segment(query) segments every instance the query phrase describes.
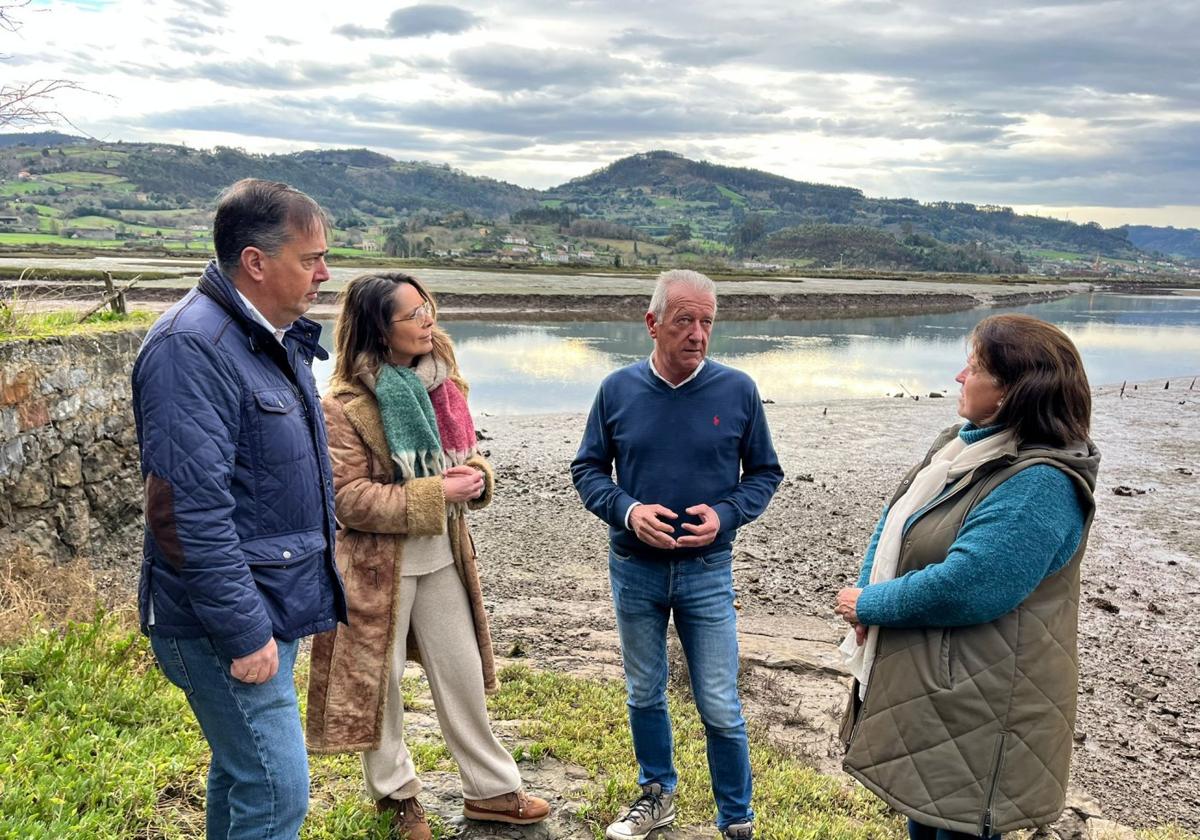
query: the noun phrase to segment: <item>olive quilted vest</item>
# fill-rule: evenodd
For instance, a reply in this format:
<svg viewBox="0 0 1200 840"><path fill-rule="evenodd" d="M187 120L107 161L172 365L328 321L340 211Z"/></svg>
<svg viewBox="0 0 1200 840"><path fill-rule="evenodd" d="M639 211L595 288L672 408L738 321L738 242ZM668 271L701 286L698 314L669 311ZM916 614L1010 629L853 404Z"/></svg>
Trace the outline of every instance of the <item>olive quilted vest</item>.
<svg viewBox="0 0 1200 840"><path fill-rule="evenodd" d="M987 624L948 628L880 628L877 654L865 697L859 704L855 684L842 733L847 749L843 767L895 809L922 824L979 836L1052 823L1063 810L1073 738L1078 674L1076 649L1080 566L1094 512L1093 498L1099 455L1089 440L1066 448L1016 447L962 477L909 528L901 548L897 576L944 560L967 514L993 489L1024 468L1042 463L1056 466L1074 480L1085 515L1084 530L1075 554L1063 568L1045 578L1017 608ZM915 466L899 485L892 503L906 490L914 476L959 429L944 430L923 462Z"/></svg>

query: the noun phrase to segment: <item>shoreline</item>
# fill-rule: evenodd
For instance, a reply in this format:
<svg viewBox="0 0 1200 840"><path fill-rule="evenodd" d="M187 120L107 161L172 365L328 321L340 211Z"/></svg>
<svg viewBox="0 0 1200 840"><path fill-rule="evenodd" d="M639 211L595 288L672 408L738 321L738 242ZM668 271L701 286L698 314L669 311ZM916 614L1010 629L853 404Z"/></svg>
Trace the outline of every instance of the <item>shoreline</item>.
<svg viewBox="0 0 1200 840"><path fill-rule="evenodd" d="M966 291L897 293L878 291L817 291L786 294L771 292L727 292L719 289L719 317L729 321L786 319L803 320L914 315L965 311L979 307L1020 306L1062 299L1087 290L1070 287L996 293ZM646 312L651 297L647 294L546 292L542 293L466 293L434 290L441 320L485 320L494 316L510 322L562 322L636 319ZM79 298L79 293L102 295L104 285L79 283L34 283L18 287L33 297L23 299L24 304L37 309L64 309L95 303L95 299ZM128 307L161 313L187 292L179 287L136 287L127 293ZM330 318L339 312L338 292L322 291L309 311L309 317Z"/></svg>

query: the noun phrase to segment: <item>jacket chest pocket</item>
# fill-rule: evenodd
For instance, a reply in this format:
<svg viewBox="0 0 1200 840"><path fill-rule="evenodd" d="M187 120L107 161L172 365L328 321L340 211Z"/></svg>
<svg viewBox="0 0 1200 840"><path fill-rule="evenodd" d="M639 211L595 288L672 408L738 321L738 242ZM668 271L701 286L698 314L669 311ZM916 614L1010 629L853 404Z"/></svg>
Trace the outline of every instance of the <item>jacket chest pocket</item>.
<svg viewBox="0 0 1200 840"><path fill-rule="evenodd" d="M309 447L306 409L293 390L286 388L274 388L255 392L252 411L258 437L258 453L263 463L271 465L291 464L307 455Z"/></svg>

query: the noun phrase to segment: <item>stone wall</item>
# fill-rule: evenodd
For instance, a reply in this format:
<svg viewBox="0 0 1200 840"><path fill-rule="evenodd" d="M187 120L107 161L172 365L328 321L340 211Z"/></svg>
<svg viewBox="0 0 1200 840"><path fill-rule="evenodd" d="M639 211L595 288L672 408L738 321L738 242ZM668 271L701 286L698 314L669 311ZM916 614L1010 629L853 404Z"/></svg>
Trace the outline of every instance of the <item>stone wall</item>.
<svg viewBox="0 0 1200 840"><path fill-rule="evenodd" d="M11 550L18 545L28 546L36 555L55 560L102 551L114 537L140 522L142 498L136 435L131 405L130 371L145 330L132 330L49 339L0 342L0 550Z"/></svg>

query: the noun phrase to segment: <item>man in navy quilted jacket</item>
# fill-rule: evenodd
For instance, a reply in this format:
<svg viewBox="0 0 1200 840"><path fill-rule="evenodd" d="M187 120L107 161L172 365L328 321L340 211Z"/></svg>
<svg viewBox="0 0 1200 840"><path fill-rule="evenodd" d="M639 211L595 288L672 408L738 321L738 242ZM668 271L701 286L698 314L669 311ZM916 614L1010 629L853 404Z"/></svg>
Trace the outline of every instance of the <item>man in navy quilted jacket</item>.
<svg viewBox="0 0 1200 840"><path fill-rule="evenodd" d="M317 343L321 327L303 317L328 276L325 215L314 200L284 184L249 179L235 183L220 196L214 222L215 261L209 264L196 287L159 319L147 336L133 370L133 397L145 487L145 531L139 595L140 620L166 677L184 691L212 751L207 790L207 838L297 838L308 806L308 768L292 675L299 639L346 620L344 592L333 558L335 520L325 428L310 364L327 356Z"/></svg>

